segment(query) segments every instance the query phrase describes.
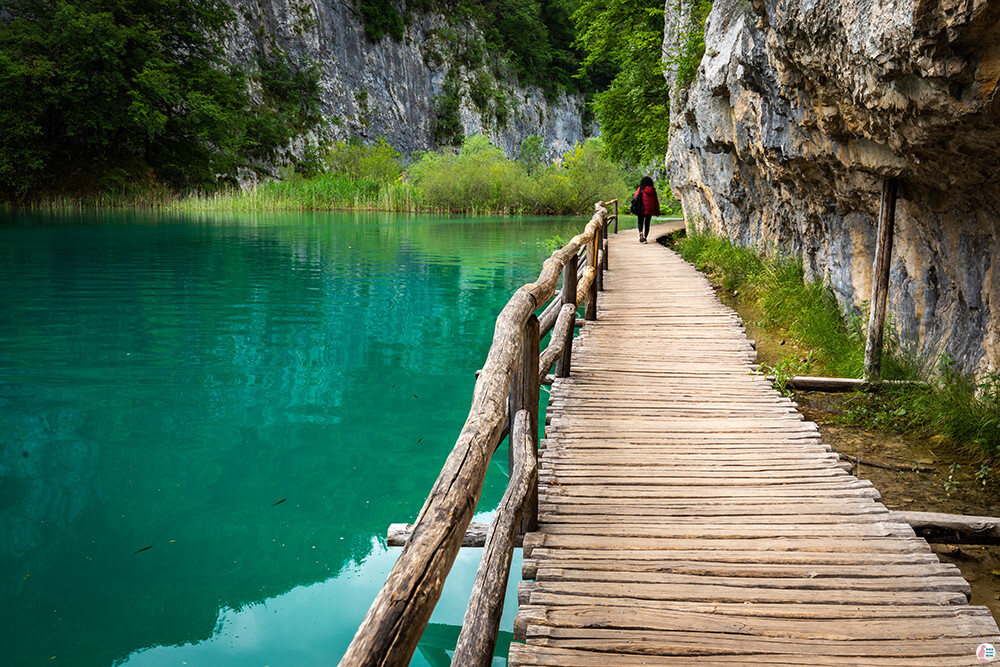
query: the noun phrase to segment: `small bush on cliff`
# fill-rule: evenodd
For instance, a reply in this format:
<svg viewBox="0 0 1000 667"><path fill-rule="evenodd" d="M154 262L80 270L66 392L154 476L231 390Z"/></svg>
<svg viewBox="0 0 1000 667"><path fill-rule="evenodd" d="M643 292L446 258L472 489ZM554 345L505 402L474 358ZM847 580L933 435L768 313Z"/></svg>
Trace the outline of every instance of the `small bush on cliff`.
<svg viewBox="0 0 1000 667"><path fill-rule="evenodd" d="M691 12L687 26L680 36L681 40L681 46L679 52L670 59L668 64L675 69L677 78L677 85L682 88L689 86L695 79L697 71L706 49L704 39L705 23L712 6L712 0L698 0L691 5Z"/></svg>
<svg viewBox="0 0 1000 667"><path fill-rule="evenodd" d="M335 143L330 147L324 160L328 171L358 180L369 180L379 182L390 182L400 178L402 169L400 153L383 139L379 139L375 144L366 145L357 140Z"/></svg>
<svg viewBox="0 0 1000 667"><path fill-rule="evenodd" d="M366 35L371 41L377 41L387 34L391 35L396 42L402 40L404 29L404 21L395 4L392 0L360 0L359 9Z"/></svg>

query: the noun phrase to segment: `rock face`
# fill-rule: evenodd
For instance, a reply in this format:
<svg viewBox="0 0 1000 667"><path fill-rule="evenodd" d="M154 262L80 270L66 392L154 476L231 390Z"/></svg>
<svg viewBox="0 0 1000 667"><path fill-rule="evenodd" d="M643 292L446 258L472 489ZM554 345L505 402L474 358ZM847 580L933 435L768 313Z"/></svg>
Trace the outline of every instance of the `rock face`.
<svg viewBox="0 0 1000 667"><path fill-rule="evenodd" d="M870 296L881 181L889 175L900 179L889 301L892 323L905 343L912 344L930 359L945 353L967 370L979 373L1000 369L1000 104L996 87L1000 76L1000 0L716 0L706 26L706 51L694 84L676 94L667 162L671 180L690 227L726 235L741 245L776 246L801 256L807 272L826 281L848 310L862 310Z"/></svg>
<svg viewBox="0 0 1000 667"><path fill-rule="evenodd" d="M436 147L432 131L436 96L442 95L447 73L455 67L454 79L461 96L459 119L466 135L483 132L510 155L516 155L523 138L531 133L543 136L550 157L563 153L584 137L582 97L562 95L548 102L540 90L520 88L512 76L496 83L489 74L487 79L508 95L509 114L505 122L500 122L490 108L481 112L471 100L468 87L483 74L455 64L456 27L439 14L415 15L399 43L387 35L375 42L368 40L353 0L230 0L238 18L234 30L225 37L225 49L234 63L253 64L259 54L270 54L280 49L296 60L305 57L319 66L323 114L327 122L317 132L333 141L357 136L367 141L382 137L404 153ZM467 34L476 31L472 24L461 27Z"/></svg>

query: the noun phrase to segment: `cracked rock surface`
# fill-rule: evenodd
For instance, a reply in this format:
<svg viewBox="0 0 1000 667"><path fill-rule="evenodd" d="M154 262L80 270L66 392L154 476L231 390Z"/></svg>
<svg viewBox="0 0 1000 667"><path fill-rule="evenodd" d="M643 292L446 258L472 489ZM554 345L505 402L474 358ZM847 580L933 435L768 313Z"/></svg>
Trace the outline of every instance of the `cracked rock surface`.
<svg viewBox="0 0 1000 667"><path fill-rule="evenodd" d="M848 310L863 309L870 293L881 184L883 177L899 178L889 304L893 325L903 339L931 358L946 353L965 369L979 373L1000 369L1000 101L996 90L1000 73L1000 0L716 0L706 26L706 51L694 83L674 95L667 165L673 187L690 226L726 235L741 245L777 245L801 256L808 275L824 279Z"/></svg>

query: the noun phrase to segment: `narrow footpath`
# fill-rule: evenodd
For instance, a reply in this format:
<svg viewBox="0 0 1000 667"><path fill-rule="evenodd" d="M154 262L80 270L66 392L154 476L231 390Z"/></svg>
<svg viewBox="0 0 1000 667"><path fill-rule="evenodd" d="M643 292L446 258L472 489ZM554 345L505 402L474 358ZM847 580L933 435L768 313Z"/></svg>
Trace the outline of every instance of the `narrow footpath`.
<svg viewBox="0 0 1000 667"><path fill-rule="evenodd" d="M548 413L551 419L539 458L539 530L525 537L523 576L515 633L508 664L516 666L677 665L975 665L978 645L1000 640L997 626L987 608L968 606L969 587L954 565L943 564L907 524L892 520L869 481L856 479L821 440L817 428L749 368L756 357L735 314L719 302L705 278L671 251L652 241L666 230L653 228L648 244L638 244L634 229L613 236L597 322L586 322L574 348L572 377L554 383Z"/></svg>

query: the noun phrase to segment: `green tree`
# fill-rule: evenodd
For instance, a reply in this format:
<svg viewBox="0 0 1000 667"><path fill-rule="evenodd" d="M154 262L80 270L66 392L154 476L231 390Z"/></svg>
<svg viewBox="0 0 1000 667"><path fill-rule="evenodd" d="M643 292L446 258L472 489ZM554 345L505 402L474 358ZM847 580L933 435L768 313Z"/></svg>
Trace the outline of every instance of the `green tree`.
<svg viewBox="0 0 1000 667"><path fill-rule="evenodd" d="M249 160L267 156L299 126L317 118L318 75L307 64L290 62L282 55L262 62L260 81L268 105L254 106L249 98L247 73L224 64L220 38L234 16L226 0L91 0L69 1L0 0L0 10L13 18L0 23L0 167L0 197L19 197L36 187L73 186L73 179L100 187L100 174L153 171L177 186L203 186L232 174ZM284 106L276 100L300 99Z"/></svg>
<svg viewBox="0 0 1000 667"><path fill-rule="evenodd" d="M587 51L581 67L581 76L612 73L609 86L594 95L593 107L609 152L612 157L636 164L662 160L667 148L669 125L669 89L663 74L661 54L663 36L664 6L661 0L584 0L573 16L577 29L577 44Z"/></svg>
<svg viewBox="0 0 1000 667"><path fill-rule="evenodd" d="M527 135L522 141L518 152L517 161L521 163L530 175L542 162L545 154L544 141L544 137L537 135Z"/></svg>

